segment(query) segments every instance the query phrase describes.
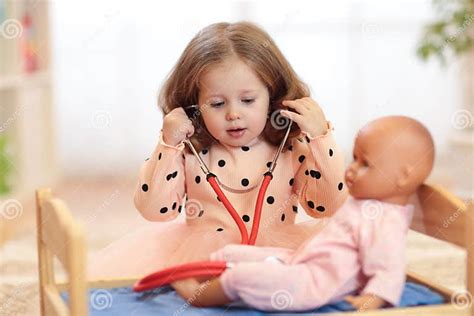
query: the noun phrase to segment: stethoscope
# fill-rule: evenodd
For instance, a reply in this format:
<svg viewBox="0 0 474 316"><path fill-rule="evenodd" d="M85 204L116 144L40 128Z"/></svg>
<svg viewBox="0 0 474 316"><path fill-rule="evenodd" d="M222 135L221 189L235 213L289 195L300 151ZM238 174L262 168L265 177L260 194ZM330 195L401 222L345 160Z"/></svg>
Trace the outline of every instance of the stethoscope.
<svg viewBox="0 0 474 316"><path fill-rule="evenodd" d="M183 142L187 144L197 159L203 172L206 174L206 179L209 183L237 225L241 235L241 244L248 245L255 245L259 227L263 202L265 194L269 184L273 177L273 170L275 169L277 160L288 137L293 120L286 118L290 121L284 137L268 169L264 174L264 178L258 193L250 237L244 223L219 186L217 176L210 171L187 136ZM232 264L224 261L198 261L167 268L148 275L136 282L133 287L134 292L140 292L163 286L182 279L200 276L216 277L222 274L226 269L231 268ZM186 108L198 108L197 104Z"/></svg>

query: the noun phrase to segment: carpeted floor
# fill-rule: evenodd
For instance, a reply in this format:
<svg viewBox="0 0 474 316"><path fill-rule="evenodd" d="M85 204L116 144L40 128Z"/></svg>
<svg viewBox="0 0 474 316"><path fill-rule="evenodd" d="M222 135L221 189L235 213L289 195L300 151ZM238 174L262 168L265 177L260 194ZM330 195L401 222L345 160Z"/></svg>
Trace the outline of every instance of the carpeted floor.
<svg viewBox="0 0 474 316"><path fill-rule="evenodd" d="M69 180L53 189L53 194L66 202L75 218L83 223L87 233L88 251L93 252L103 247L112 241L137 228L146 222L134 208L132 198L135 187L135 179L116 178L98 181L94 179ZM0 315L39 315L38 279L37 268L36 235L34 217L34 205L24 209L25 223L13 239L7 240L0 250ZM465 269L465 252L458 248L410 231L408 238L407 254L408 258L408 267L423 275L428 276L432 280L455 290L464 289ZM56 263L58 275L62 275L60 266Z"/></svg>

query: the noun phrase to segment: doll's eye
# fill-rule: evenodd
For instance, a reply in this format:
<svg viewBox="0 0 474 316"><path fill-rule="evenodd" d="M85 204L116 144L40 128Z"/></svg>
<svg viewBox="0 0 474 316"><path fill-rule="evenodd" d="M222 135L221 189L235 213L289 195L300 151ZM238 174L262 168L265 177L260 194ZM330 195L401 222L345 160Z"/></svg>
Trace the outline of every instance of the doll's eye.
<svg viewBox="0 0 474 316"><path fill-rule="evenodd" d="M242 103L243 102L247 104L253 103L255 99L247 98L249 99L242 99Z"/></svg>

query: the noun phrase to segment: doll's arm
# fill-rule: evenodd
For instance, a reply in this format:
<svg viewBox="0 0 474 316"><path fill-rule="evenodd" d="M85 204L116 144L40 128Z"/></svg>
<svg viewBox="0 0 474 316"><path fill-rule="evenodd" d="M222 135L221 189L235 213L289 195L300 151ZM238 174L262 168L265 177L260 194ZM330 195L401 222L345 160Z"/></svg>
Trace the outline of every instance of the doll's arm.
<svg viewBox="0 0 474 316"><path fill-rule="evenodd" d="M401 297L406 278L405 263L406 227L406 220L396 210L390 209L382 211L379 218L363 219L363 223L361 229L359 253L360 253L363 273L369 278L368 282L360 293L362 296L366 296L368 302L371 296L375 296L392 306L398 305Z"/></svg>
<svg viewBox="0 0 474 316"><path fill-rule="evenodd" d="M335 142L332 132L333 128L330 122L328 122L328 129L325 134L314 137L305 132L301 132L305 135L301 140L292 139L293 164L296 171L293 188L293 192L298 195L299 201L306 213L310 216L316 218L331 216L343 203L347 197L347 191L343 183L344 175L344 161L343 154Z"/></svg>
<svg viewBox="0 0 474 316"><path fill-rule="evenodd" d="M145 219L152 221L168 221L176 218L182 208L181 204L185 193L185 181L184 142L175 147L167 144L163 141L162 130L159 135L160 140L150 158L145 161L142 165L139 174L139 180L136 187L134 195L134 204Z"/></svg>

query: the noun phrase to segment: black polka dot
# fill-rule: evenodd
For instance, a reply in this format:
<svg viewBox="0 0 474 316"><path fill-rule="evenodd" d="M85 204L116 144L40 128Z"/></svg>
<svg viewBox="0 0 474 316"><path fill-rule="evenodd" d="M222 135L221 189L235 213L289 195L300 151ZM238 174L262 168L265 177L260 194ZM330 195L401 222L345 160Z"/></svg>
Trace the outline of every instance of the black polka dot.
<svg viewBox="0 0 474 316"><path fill-rule="evenodd" d="M218 228L217 231L219 232L223 231L223 228Z"/></svg>
<svg viewBox="0 0 474 316"><path fill-rule="evenodd" d="M164 214L165 213L169 210L168 209L167 207L164 207L160 209L160 213Z"/></svg>
<svg viewBox="0 0 474 316"><path fill-rule="evenodd" d="M333 150L331 149L329 149L329 156L333 156Z"/></svg>
<svg viewBox="0 0 474 316"><path fill-rule="evenodd" d="M310 172L312 177L318 179L320 179L321 175L321 173L320 172L315 170L311 170Z"/></svg>
<svg viewBox="0 0 474 316"><path fill-rule="evenodd" d="M274 202L274 197L270 196L268 196L267 199L267 203L269 204L273 204Z"/></svg>
<svg viewBox="0 0 474 316"><path fill-rule="evenodd" d="M204 210L201 210L198 215L198 217L200 217L204 214Z"/></svg>
<svg viewBox="0 0 474 316"><path fill-rule="evenodd" d="M310 143L310 140L308 136L305 136L307 143Z"/></svg>
<svg viewBox="0 0 474 316"><path fill-rule="evenodd" d="M294 205L292 207L294 213L298 213L298 207Z"/></svg>
<svg viewBox="0 0 474 316"><path fill-rule="evenodd" d="M248 186L249 184L249 180L245 178L241 180L242 187L243 186Z"/></svg>
<svg viewBox="0 0 474 316"><path fill-rule="evenodd" d="M181 204L178 208L178 212L181 213L182 208Z"/></svg>
<svg viewBox="0 0 474 316"><path fill-rule="evenodd" d="M145 161L151 160L150 159L150 158L146 158Z"/></svg>
<svg viewBox="0 0 474 316"><path fill-rule="evenodd" d="M177 202L174 202L172 206L172 210L175 210L177 205Z"/></svg>
<svg viewBox="0 0 474 316"><path fill-rule="evenodd" d="M301 163L305 160L305 156L304 155L300 155L302 156L299 156L298 161L299 159L300 164Z"/></svg>
<svg viewBox="0 0 474 316"><path fill-rule="evenodd" d="M281 216L281 221L284 222L285 220L285 216L284 212Z"/></svg>
<svg viewBox="0 0 474 316"><path fill-rule="evenodd" d="M250 148L248 146L244 146L240 148L244 151L249 151Z"/></svg>
<svg viewBox="0 0 474 316"><path fill-rule="evenodd" d="M207 154L208 150L208 148L207 150L206 148L202 150L202 154L204 155Z"/></svg>
<svg viewBox="0 0 474 316"><path fill-rule="evenodd" d="M291 178L289 181L289 185L292 186L293 186L294 182L294 178Z"/></svg>
<svg viewBox="0 0 474 316"><path fill-rule="evenodd" d="M159 153L158 160L161 160L162 154L163 153Z"/></svg>
<svg viewBox="0 0 474 316"><path fill-rule="evenodd" d="M314 202L312 201L307 201L308 206L312 209L314 209Z"/></svg>
<svg viewBox="0 0 474 316"><path fill-rule="evenodd" d="M309 171L307 170L305 170L305 175L309 175Z"/></svg>
<svg viewBox="0 0 474 316"><path fill-rule="evenodd" d="M190 196L186 195L186 201L188 201L189 197Z"/></svg>
<svg viewBox="0 0 474 316"><path fill-rule="evenodd" d="M201 180L200 176L196 176L195 178L195 182L198 184L199 184Z"/></svg>
<svg viewBox="0 0 474 316"><path fill-rule="evenodd" d="M219 160L218 163L219 167L221 167L225 166L225 161L223 160Z"/></svg>
<svg viewBox="0 0 474 316"><path fill-rule="evenodd" d="M325 210L326 209L322 206L318 206L316 209L320 212L324 212Z"/></svg>
<svg viewBox="0 0 474 316"><path fill-rule="evenodd" d="M217 200L221 202L220 198L218 197L220 196L217 196Z"/></svg>
<svg viewBox="0 0 474 316"><path fill-rule="evenodd" d="M148 190L148 185L147 184L143 184L142 186L142 190L145 192L149 191Z"/></svg>
<svg viewBox="0 0 474 316"><path fill-rule="evenodd" d="M247 215L243 215L242 218L244 222L249 222L250 221L250 217Z"/></svg>
<svg viewBox="0 0 474 316"><path fill-rule="evenodd" d="M343 188L343 184L341 181L338 185L338 189L341 191Z"/></svg>
<svg viewBox="0 0 474 316"><path fill-rule="evenodd" d="M166 178L168 182L171 178L175 178L177 176L178 172L179 171L176 171L171 174L168 174L166 177Z"/></svg>
<svg viewBox="0 0 474 316"><path fill-rule="evenodd" d="M269 162L268 161L266 165L269 169L270 167L272 162L270 161Z"/></svg>
<svg viewBox="0 0 474 316"><path fill-rule="evenodd" d="M292 151L293 147L293 145L289 145L288 148L289 151Z"/></svg>

